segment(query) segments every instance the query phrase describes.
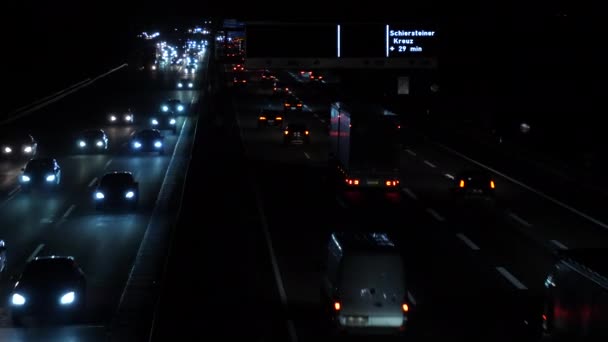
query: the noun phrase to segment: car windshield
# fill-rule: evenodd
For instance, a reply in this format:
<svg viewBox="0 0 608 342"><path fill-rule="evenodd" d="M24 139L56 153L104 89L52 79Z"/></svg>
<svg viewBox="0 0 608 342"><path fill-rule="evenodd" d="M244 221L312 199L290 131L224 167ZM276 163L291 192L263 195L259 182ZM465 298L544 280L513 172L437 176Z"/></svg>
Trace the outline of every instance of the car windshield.
<svg viewBox="0 0 608 342"><path fill-rule="evenodd" d="M82 133L82 137L87 138L93 139L96 138L100 138L102 137L102 133L100 131L90 130L91 131L86 131Z"/></svg>
<svg viewBox="0 0 608 342"><path fill-rule="evenodd" d="M288 130L293 131L304 131L307 129L305 124L302 124L298 123L296 124L289 124L288 126Z"/></svg>
<svg viewBox="0 0 608 342"><path fill-rule="evenodd" d="M71 259L43 259L42 260L38 260L28 263L23 273L21 281L24 282L40 282L44 283L61 280L74 276L74 270Z"/></svg>
<svg viewBox="0 0 608 342"><path fill-rule="evenodd" d="M30 160L27 165L25 171L28 172L32 171L41 170L51 169L53 165L52 161L51 160L43 159L37 159L33 160Z"/></svg>
<svg viewBox="0 0 608 342"><path fill-rule="evenodd" d="M488 185L491 180L491 178L488 174L475 172L470 172L472 173L464 173L460 176L459 180L464 180L467 185L478 186L484 186Z"/></svg>
<svg viewBox="0 0 608 342"><path fill-rule="evenodd" d="M147 130L145 131L141 131L136 134L137 138L146 139L160 138L160 133L156 131Z"/></svg>
<svg viewBox="0 0 608 342"><path fill-rule="evenodd" d="M104 176L100 182L100 186L105 187L110 187L120 185L128 184L132 183L133 179L132 175L127 173L115 173L117 174L112 174Z"/></svg>
<svg viewBox="0 0 608 342"><path fill-rule="evenodd" d="M181 101L174 99L171 100L170 101L169 99L168 104L175 105L181 104Z"/></svg>

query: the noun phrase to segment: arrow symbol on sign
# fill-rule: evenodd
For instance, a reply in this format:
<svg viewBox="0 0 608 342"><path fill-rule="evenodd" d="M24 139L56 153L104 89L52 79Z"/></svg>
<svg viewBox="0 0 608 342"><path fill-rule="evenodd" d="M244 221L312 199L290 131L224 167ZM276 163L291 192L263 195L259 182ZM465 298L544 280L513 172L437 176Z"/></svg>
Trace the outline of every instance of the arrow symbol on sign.
<svg viewBox="0 0 608 342"><path fill-rule="evenodd" d="M392 45L390 48L391 51L394 51L395 49Z"/></svg>

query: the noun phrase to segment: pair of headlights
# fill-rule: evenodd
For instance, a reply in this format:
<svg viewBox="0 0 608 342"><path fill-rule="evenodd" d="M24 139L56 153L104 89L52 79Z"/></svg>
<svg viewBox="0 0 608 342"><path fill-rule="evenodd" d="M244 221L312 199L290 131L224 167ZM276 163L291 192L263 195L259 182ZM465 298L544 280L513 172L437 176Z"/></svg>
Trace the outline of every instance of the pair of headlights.
<svg viewBox="0 0 608 342"><path fill-rule="evenodd" d="M53 174L49 174L51 175L47 175L45 179L48 182L52 182L56 180L56 176ZM21 178L22 182L27 183L31 181L31 177L27 175L22 175Z"/></svg>
<svg viewBox="0 0 608 342"><path fill-rule="evenodd" d="M132 199L135 197L135 193L133 190L129 190L125 192L124 197L127 199ZM100 200L104 199L105 197L104 193L100 191L97 191L95 194L95 199Z"/></svg>
<svg viewBox="0 0 608 342"><path fill-rule="evenodd" d="M72 304L75 300L76 299L76 295L74 291L69 291L60 296L58 302L62 305L68 305ZM17 306L22 306L26 304L27 300L25 296L21 294L17 293L14 293L11 298L11 301L12 305Z"/></svg>

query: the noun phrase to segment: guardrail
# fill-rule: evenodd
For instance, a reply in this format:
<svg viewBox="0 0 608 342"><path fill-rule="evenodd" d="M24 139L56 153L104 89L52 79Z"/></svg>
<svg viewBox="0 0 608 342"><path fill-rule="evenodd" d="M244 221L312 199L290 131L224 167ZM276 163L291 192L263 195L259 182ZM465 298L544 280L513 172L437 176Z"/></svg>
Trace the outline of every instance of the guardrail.
<svg viewBox="0 0 608 342"><path fill-rule="evenodd" d="M93 78L88 78L55 93L18 108L7 115L9 116L0 122L0 125L5 125L27 116L38 110L55 102L77 91L86 87L100 79L109 75L129 65L125 63Z"/></svg>

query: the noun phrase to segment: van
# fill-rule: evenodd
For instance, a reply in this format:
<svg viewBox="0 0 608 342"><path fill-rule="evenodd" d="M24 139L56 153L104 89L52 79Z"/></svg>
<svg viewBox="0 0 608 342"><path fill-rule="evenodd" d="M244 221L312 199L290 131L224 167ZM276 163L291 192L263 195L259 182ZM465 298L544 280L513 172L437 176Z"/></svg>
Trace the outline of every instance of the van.
<svg viewBox="0 0 608 342"><path fill-rule="evenodd" d="M322 286L321 290L323 310L326 314L332 331L348 333L404 333L410 307L407 298L403 261L398 250L386 233L335 232L330 235L327 247L327 257L322 268Z"/></svg>

